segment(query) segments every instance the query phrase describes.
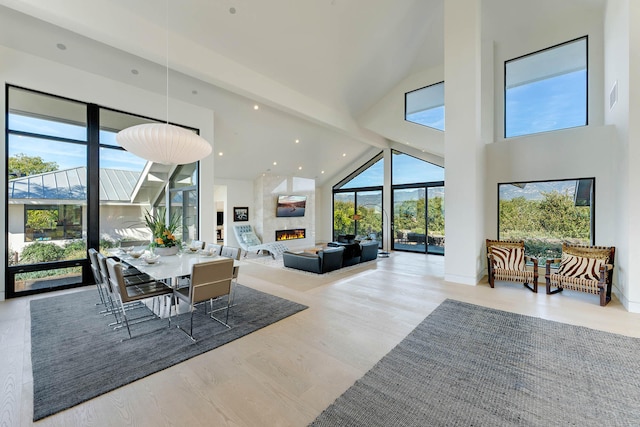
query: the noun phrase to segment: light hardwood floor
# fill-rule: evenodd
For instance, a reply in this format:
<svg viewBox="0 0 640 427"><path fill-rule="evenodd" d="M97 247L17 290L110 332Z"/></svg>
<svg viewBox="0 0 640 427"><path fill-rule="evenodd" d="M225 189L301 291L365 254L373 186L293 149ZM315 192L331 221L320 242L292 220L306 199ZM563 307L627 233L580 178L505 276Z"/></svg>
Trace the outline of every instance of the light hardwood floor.
<svg viewBox="0 0 640 427"><path fill-rule="evenodd" d="M246 262L240 269L240 283L308 305L309 309L217 349L40 421L37 425L50 426L305 426L389 351L447 297L495 308L632 336L640 337L640 315L626 312L616 298L605 308L599 307L597 296L568 292L547 296L542 285L539 294L534 294L520 285L500 282L492 290L485 281L474 287L444 282L444 257L396 252L374 264L321 277ZM32 424L32 382L30 352L29 297L0 302L0 426L26 426Z"/></svg>

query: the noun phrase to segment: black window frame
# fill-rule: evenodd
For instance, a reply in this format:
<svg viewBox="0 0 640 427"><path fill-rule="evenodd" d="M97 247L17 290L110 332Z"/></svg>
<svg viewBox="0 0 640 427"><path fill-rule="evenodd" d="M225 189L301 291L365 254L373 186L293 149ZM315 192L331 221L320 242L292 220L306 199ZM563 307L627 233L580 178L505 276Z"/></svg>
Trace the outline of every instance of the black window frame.
<svg viewBox="0 0 640 427"><path fill-rule="evenodd" d="M129 115L153 122L164 122L139 114L127 112L96 104L77 100L63 96L17 85L5 83L5 181L8 177L9 135L18 135L63 142L87 145L87 178L86 219L87 227L86 248L98 248L100 241L99 219L100 213L100 148L106 148L125 151L124 147L118 147L100 142L100 108ZM9 92L12 88L85 105L87 109L87 141L80 141L59 136L43 135L9 129L10 101ZM65 260L23 265L6 265L4 273L5 281L5 295L7 299L24 296L90 285L94 283L88 257L83 259ZM52 287L15 292L15 275L43 270L65 269L70 267L82 267L81 282ZM5 237L5 242L9 242L9 193L5 191L4 205L5 213L4 231ZM198 180L196 193L198 198L198 218L200 218L200 164L198 160L197 167ZM198 129L171 122L170 123L200 134ZM10 250L9 245L5 244L5 260L9 260Z"/></svg>
<svg viewBox="0 0 640 427"><path fill-rule="evenodd" d="M444 80L420 88L409 91L404 94L404 121L415 124L435 130L440 132L444 132L446 128L446 108L444 102L444 98L442 105L445 110L443 117L445 120L445 128L441 129L418 122L407 119L407 97L411 94L435 86L439 85L443 85L443 92L444 90L445 81Z"/></svg>
<svg viewBox="0 0 640 427"><path fill-rule="evenodd" d="M535 135L548 132L552 132L587 126L589 125L589 34L551 46L513 58L504 61L503 68L503 136L505 139L526 137L526 136ZM585 124L581 125L561 128L511 136L507 136L507 64L514 61L520 60L524 58L529 57L566 45L585 39L585 62L586 66L585 87Z"/></svg>

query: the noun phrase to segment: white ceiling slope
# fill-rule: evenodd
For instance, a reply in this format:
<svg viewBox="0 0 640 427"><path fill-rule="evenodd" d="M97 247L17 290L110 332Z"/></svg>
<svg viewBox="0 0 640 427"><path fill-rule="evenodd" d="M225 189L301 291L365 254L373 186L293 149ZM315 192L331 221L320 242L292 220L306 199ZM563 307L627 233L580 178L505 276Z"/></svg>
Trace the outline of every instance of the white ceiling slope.
<svg viewBox="0 0 640 427"><path fill-rule="evenodd" d="M216 112L216 150L225 152L224 161L216 161L216 176L225 178L252 179L260 173L281 173L316 178L322 182L374 147L388 147L386 136L362 127L356 119L384 96L407 75L442 62L442 0L268 0L134 0L0 0L0 42L7 46L151 90L164 91L163 70L168 57L171 70L171 96L210 108ZM299 139L305 150L291 151L294 139ZM259 120L248 105L261 104ZM56 43L65 43L69 48L63 52L55 48ZM287 164L272 165L274 158L287 159ZM234 161L233 154L242 156L243 168ZM130 73L133 67L141 71L136 77ZM181 87L190 95L179 93Z"/></svg>
<svg viewBox="0 0 640 427"><path fill-rule="evenodd" d="M224 152L224 157L216 156L215 177L231 179L252 179L264 173L316 178L320 186L357 164L363 156L387 146L401 146L441 156L444 151L444 135L403 121L402 92L441 80L443 62L443 0L41 0L0 0L0 44L164 95L167 57L171 70L170 97L215 110L215 153ZM557 28L568 17L579 17L590 11L600 14L607 0L482 0L484 36L499 45L516 37L531 39L543 28ZM64 43L68 48L61 52L55 44ZM260 104L259 113L252 109L254 104Z"/></svg>

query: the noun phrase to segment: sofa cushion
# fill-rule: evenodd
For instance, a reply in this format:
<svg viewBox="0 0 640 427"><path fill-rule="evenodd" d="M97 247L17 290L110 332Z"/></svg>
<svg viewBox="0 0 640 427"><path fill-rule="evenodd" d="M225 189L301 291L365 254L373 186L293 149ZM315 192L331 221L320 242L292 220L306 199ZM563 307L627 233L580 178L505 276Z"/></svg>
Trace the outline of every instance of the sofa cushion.
<svg viewBox="0 0 640 427"><path fill-rule="evenodd" d="M525 271L525 265L524 248L520 247L514 247L490 246L490 252L493 256L496 268L508 270L514 270Z"/></svg>
<svg viewBox="0 0 640 427"><path fill-rule="evenodd" d="M575 255L566 252L562 254L562 259L557 274L562 276L576 278L599 281L600 272L600 267L606 264L606 260L601 258L594 258Z"/></svg>

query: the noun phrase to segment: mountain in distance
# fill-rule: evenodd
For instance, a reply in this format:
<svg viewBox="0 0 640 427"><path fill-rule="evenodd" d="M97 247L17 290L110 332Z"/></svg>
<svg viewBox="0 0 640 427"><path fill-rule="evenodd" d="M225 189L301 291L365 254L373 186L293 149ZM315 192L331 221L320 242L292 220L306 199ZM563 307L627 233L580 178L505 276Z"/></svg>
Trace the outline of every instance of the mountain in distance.
<svg viewBox="0 0 640 427"><path fill-rule="evenodd" d="M519 197L523 197L527 200L543 200L543 193L549 193L555 191L561 194L568 194L573 197L575 192L577 181L575 180L568 180L564 181L557 181L509 184L498 184L500 200L510 200Z"/></svg>

